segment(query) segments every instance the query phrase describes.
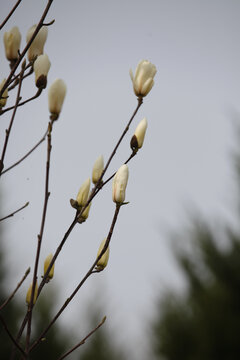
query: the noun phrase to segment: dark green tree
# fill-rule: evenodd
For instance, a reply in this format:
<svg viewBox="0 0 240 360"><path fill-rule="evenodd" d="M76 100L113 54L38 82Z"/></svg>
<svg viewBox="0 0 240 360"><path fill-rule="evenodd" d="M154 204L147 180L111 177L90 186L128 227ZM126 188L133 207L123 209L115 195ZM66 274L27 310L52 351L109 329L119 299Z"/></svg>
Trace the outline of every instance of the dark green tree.
<svg viewBox="0 0 240 360"><path fill-rule="evenodd" d="M158 316L153 326L154 342L154 351L157 358L171 360L216 360L234 360L240 359L240 343L239 339L240 327L240 234L236 234L229 230L221 230L220 226L214 231L204 223L196 223L190 238L193 246L191 251L178 251L177 259L187 283L187 291L182 295L172 291L159 301ZM225 246L219 247L218 235L222 238L224 233L225 239Z"/></svg>

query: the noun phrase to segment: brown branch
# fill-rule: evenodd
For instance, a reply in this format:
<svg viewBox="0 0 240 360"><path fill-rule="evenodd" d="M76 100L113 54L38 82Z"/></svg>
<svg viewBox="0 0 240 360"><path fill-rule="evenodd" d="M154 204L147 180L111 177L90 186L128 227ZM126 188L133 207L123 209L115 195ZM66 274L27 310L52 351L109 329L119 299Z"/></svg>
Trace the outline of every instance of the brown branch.
<svg viewBox="0 0 240 360"><path fill-rule="evenodd" d="M17 349L21 352L24 357L25 359L26 357L26 353L24 351L20 346L15 340L11 333L10 332L4 319L0 314L0 321L1 321L6 332L11 340L14 344Z"/></svg>
<svg viewBox="0 0 240 360"><path fill-rule="evenodd" d="M31 97L24 101L19 103L17 106L18 107L19 107L26 104L27 103L37 98L41 95L43 89L41 88L39 88L34 96ZM5 109L0 111L0 115L4 114L4 113L9 111L15 108L15 106L10 106L12 107L9 107Z"/></svg>
<svg viewBox="0 0 240 360"><path fill-rule="evenodd" d="M26 271L22 279L21 280L18 284L14 291L12 293L5 301L0 307L0 311L11 301L15 294L18 290L30 272L30 266Z"/></svg>
<svg viewBox="0 0 240 360"><path fill-rule="evenodd" d="M8 87L8 92L12 90L18 85L19 81L19 74L18 74L12 78L10 82L10 84L12 83L14 84ZM29 72L24 75L23 78L24 79L29 76L33 73L33 63L31 60L26 67L25 70L26 71L30 66L30 68Z"/></svg>
<svg viewBox="0 0 240 360"><path fill-rule="evenodd" d="M106 316L104 316L104 317L100 323L87 335L77 344L72 348L56 360L62 360L72 353L74 351L79 347L84 344L87 339L92 335L103 325L106 320Z"/></svg>
<svg viewBox="0 0 240 360"><path fill-rule="evenodd" d="M53 0L48 0L48 2L41 18L31 38L23 50L22 53L20 53L19 57L13 67L4 85L0 91L0 99L8 86L11 80L11 79L15 72L25 55L39 31L43 25L45 18L46 17L51 5L52 5Z"/></svg>
<svg viewBox="0 0 240 360"><path fill-rule="evenodd" d="M138 104L131 117L129 121L115 147L106 165L100 178L94 188L93 188L89 198L85 206L81 210L80 212L76 212L74 219L70 225L59 245L55 252L49 265L47 270L46 270L38 289L38 297L47 281L48 275L51 269L63 247L70 234L75 226L78 222L78 220L89 204L101 189L103 188L102 183L102 179L113 157L123 138L127 132L131 123L133 120L143 102L141 98L138 99ZM19 341L28 319L28 311L23 320L21 327L17 336L16 341ZM94 273L94 269L93 271L92 273Z"/></svg>
<svg viewBox="0 0 240 360"><path fill-rule="evenodd" d="M39 146L45 139L48 131L46 131L43 136L32 149L31 149L21 158L16 162L4 170L2 171L2 175L13 168L19 164L24 160Z"/></svg>
<svg viewBox="0 0 240 360"><path fill-rule="evenodd" d="M28 203L24 203L26 204L24 205L10 214L0 219L0 221L2 221L8 218L13 216L20 211L29 205L29 202L26 202Z"/></svg>
<svg viewBox="0 0 240 360"><path fill-rule="evenodd" d="M11 130L16 113L18 105L20 100L20 96L22 84L22 78L23 76L26 63L26 61L25 60L22 64L22 69L20 75L18 89L16 100L13 113L12 115L8 129L6 131L5 140L2 152L2 154L0 162L0 177L4 166L4 159L6 151L9 138Z"/></svg>
<svg viewBox="0 0 240 360"><path fill-rule="evenodd" d="M13 14L14 12L17 8L19 4L20 4L22 0L18 0L14 7L12 9L7 16L0 26L0 30L1 30Z"/></svg>
<svg viewBox="0 0 240 360"><path fill-rule="evenodd" d="M32 289L30 303L28 307L28 321L26 341L26 345L25 350L28 355L28 351L31 333L31 326L32 314L33 306L34 306L33 302L35 291L37 280L37 274L40 255L42 241L45 224L47 210L49 195L50 197L49 186L50 161L50 159L52 146L51 143L51 139L52 125L53 125L52 121L50 121L48 127L48 132L47 155L46 167L45 184L45 193L43 209L42 216L40 231L40 232L38 236L38 242L35 260L34 271L33 276Z"/></svg>
<svg viewBox="0 0 240 360"><path fill-rule="evenodd" d="M70 296L65 302L58 312L46 328L41 334L37 340L30 346L29 352L33 350L41 341L41 340L46 334L59 317L66 308L77 293L86 281L93 273L96 266L98 262L106 251L109 245L118 216L120 210L121 204L116 204L116 208L107 238L104 246L101 252L92 265L86 274L75 289Z"/></svg>

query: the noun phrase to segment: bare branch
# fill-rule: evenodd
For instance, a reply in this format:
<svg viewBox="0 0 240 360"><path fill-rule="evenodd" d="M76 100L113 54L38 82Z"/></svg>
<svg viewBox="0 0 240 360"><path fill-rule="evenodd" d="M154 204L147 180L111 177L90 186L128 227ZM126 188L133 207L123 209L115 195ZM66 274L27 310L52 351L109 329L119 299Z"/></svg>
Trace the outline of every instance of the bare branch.
<svg viewBox="0 0 240 360"><path fill-rule="evenodd" d="M10 332L4 319L0 314L0 321L1 321L6 332L11 340L14 344L17 349L21 352L24 357L25 359L26 357L26 353L24 351L20 346L15 340L11 333Z"/></svg>
<svg viewBox="0 0 240 360"><path fill-rule="evenodd" d="M20 211L29 205L29 202L26 202L28 203L24 203L26 204L24 205L10 214L0 219L0 221L2 221L8 218L13 216Z"/></svg>
<svg viewBox="0 0 240 360"><path fill-rule="evenodd" d="M17 291L20 287L30 272L30 266L26 271L23 277L13 292L5 301L0 307L0 311L9 303L14 296Z"/></svg>
<svg viewBox="0 0 240 360"><path fill-rule="evenodd" d="M29 156L45 139L47 134L47 131L46 131L43 136L32 149L31 149L21 158L16 162L4 170L2 171L2 175L13 168L19 164Z"/></svg>
<svg viewBox="0 0 240 360"><path fill-rule="evenodd" d="M19 107L26 104L27 103L37 98L41 95L43 89L41 88L39 88L34 96L31 97L24 101L19 103L17 106L18 107ZM0 115L4 114L6 112L11 110L15 108L15 106L10 106L12 107L9 107L5 109L0 111Z"/></svg>
<svg viewBox="0 0 240 360"><path fill-rule="evenodd" d="M92 335L103 325L106 320L106 316L104 316L104 317L100 323L87 335L77 344L67 352L64 354L59 358L56 360L62 360L72 353L74 351L79 347L84 344L87 339Z"/></svg>
<svg viewBox="0 0 240 360"><path fill-rule="evenodd" d="M22 0L18 0L14 7L12 9L7 16L0 26L0 30L1 30L13 14L14 12L17 8L19 4L20 4Z"/></svg>

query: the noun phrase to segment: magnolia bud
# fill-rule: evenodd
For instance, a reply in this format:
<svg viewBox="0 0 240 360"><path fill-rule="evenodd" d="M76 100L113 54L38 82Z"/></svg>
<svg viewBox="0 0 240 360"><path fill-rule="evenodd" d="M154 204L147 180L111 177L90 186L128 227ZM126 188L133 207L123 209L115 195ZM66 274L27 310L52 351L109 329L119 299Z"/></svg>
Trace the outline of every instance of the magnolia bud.
<svg viewBox="0 0 240 360"><path fill-rule="evenodd" d="M103 157L102 155L98 157L94 164L92 172L92 181L95 185L97 183L102 174L104 167L104 162Z"/></svg>
<svg viewBox="0 0 240 360"><path fill-rule="evenodd" d="M112 198L115 203L123 203L125 199L125 192L128 180L129 170L128 172L128 167L125 163L124 165L122 165L116 173L113 179L112 188Z"/></svg>
<svg viewBox="0 0 240 360"><path fill-rule="evenodd" d="M141 97L139 98L146 96L150 91L154 84L154 80L153 79L157 71L155 65L146 60L142 60L138 65L134 77L131 68L130 71L130 76L133 83L134 93L135 91L136 96Z"/></svg>
<svg viewBox="0 0 240 360"><path fill-rule="evenodd" d="M32 284L31 284L27 292L26 298L26 302L29 306L31 301L32 288ZM38 290L38 286L37 282L36 282L34 294L33 300L33 304L35 304L37 298Z"/></svg>
<svg viewBox="0 0 240 360"><path fill-rule="evenodd" d="M61 111L63 103L66 93L66 86L63 80L59 79L56 79L52 84L49 89L48 92L48 98L49 110L51 114L55 116L55 119L57 119Z"/></svg>
<svg viewBox="0 0 240 360"><path fill-rule="evenodd" d="M21 35L19 31L18 27L14 26L9 32L6 32L5 31L3 41L4 39L5 52L6 58L10 61L15 61L18 57L18 52L20 47L21 39Z"/></svg>
<svg viewBox="0 0 240 360"><path fill-rule="evenodd" d="M33 61L37 56L43 54L43 51L44 47L47 37L48 31L47 26L46 26L41 27L41 28L31 44L28 50L28 59L29 61ZM28 30L26 38L27 43L29 42L37 26L38 25L34 25Z"/></svg>
<svg viewBox="0 0 240 360"><path fill-rule="evenodd" d="M47 75L50 68L51 64L47 55L48 54L42 54L44 55L39 55L34 63L34 66L33 66L35 74L35 83L38 88L46 88L47 82Z"/></svg>
<svg viewBox="0 0 240 360"><path fill-rule="evenodd" d="M7 101L8 93L8 89L5 89L2 95L2 98L0 100L0 109L6 105ZM1 83L0 84L0 92L3 87L6 81L6 79L3 79Z"/></svg>
<svg viewBox="0 0 240 360"><path fill-rule="evenodd" d="M142 147L146 131L147 127L147 122L146 118L143 118L138 125L133 136L131 140L130 145L133 151L137 151L138 149Z"/></svg>
<svg viewBox="0 0 240 360"><path fill-rule="evenodd" d="M88 200L89 192L90 188L90 184L91 182L89 177L82 185L79 190L76 200L79 206L85 206Z"/></svg>
<svg viewBox="0 0 240 360"><path fill-rule="evenodd" d="M106 250L97 263L96 267L98 270L102 270L107 266L109 258L109 245ZM101 243L97 254L97 258L99 257L105 245L105 243L107 239L105 238Z"/></svg>
<svg viewBox="0 0 240 360"><path fill-rule="evenodd" d="M46 257L46 258L44 262L44 275L45 275L48 268L51 262L53 257L52 253L50 254ZM51 266L50 272L49 272L47 277L49 280L53 278L54 274L54 269L55 265L53 262L52 268Z"/></svg>

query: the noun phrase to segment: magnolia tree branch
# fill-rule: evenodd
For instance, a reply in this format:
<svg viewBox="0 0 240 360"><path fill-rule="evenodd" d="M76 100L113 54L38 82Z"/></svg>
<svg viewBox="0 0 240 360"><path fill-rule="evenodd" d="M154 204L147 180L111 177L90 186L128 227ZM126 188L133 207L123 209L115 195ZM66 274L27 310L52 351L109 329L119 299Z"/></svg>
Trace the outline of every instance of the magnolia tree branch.
<svg viewBox="0 0 240 360"><path fill-rule="evenodd" d="M13 14L17 8L19 4L20 4L22 0L18 0L14 7L12 9L7 16L0 26L0 30L1 30Z"/></svg>
<svg viewBox="0 0 240 360"><path fill-rule="evenodd" d="M56 360L63 360L65 358L78 348L85 343L86 340L92 335L104 324L106 320L106 316L104 316L104 317L100 323L87 335L77 344L64 354Z"/></svg>
<svg viewBox="0 0 240 360"><path fill-rule="evenodd" d="M15 294L21 286L24 281L30 272L30 266L26 271L23 277L20 282L19 282L17 286L10 296L4 301L0 307L0 311L11 301Z"/></svg>
<svg viewBox="0 0 240 360"><path fill-rule="evenodd" d="M69 304L74 297L78 292L83 285L90 276L95 273L94 270L98 262L106 251L110 243L113 232L117 219L120 210L121 204L116 204L116 208L115 211L111 225L105 244L101 252L92 265L84 277L75 289L70 296L65 302L58 312L46 328L41 334L37 340L31 345L30 350L31 351L40 343L42 339L46 334L59 317Z"/></svg>
<svg viewBox="0 0 240 360"><path fill-rule="evenodd" d="M19 107L26 104L27 103L37 98L41 95L43 89L41 88L39 88L34 96L31 97L27 99L22 102L19 102L17 106L18 107ZM12 107L9 107L5 109L0 111L0 115L4 114L6 112L11 110L15 108L15 106L10 106Z"/></svg>
<svg viewBox="0 0 240 360"><path fill-rule="evenodd" d="M21 207L10 214L0 219L0 221L2 221L10 217L12 217L17 213L25 208L29 205L29 202L26 203Z"/></svg>
<svg viewBox="0 0 240 360"><path fill-rule="evenodd" d="M11 71L8 77L1 90L0 91L0 99L7 88L10 83L10 82L18 67L28 50L39 31L43 25L45 19L50 8L52 4L53 0L48 0L46 7L40 20L31 38L23 50L19 55L18 59L17 60L13 66Z"/></svg>
<svg viewBox="0 0 240 360"><path fill-rule="evenodd" d="M50 120L48 127L48 131L47 154L46 168L45 185L45 193L43 210L41 223L40 232L38 236L38 244L36 254L34 269L33 277L32 288L30 303L28 307L28 322L26 342L26 346L25 350L28 355L28 350L29 346L31 331L31 323L33 306L33 302L35 291L37 280L37 274L40 255L42 241L45 224L47 210L49 195L50 197L49 186L50 161L50 159L52 146L51 143L51 135L53 122L51 121Z"/></svg>
<svg viewBox="0 0 240 360"><path fill-rule="evenodd" d="M0 321L1 321L6 332L13 343L14 343L15 347L16 348L21 352L24 357L24 359L26 358L26 354L19 344L17 343L9 330L7 325L3 317L0 314Z"/></svg>
<svg viewBox="0 0 240 360"><path fill-rule="evenodd" d="M16 100L13 113L11 118L9 126L6 130L5 140L2 152L0 163L0 177L2 172L4 165L4 159L6 151L9 138L12 127L16 113L18 105L20 100L20 96L22 84L22 78L23 76L26 63L25 60L22 64L22 69L20 75L18 89Z"/></svg>
<svg viewBox="0 0 240 360"><path fill-rule="evenodd" d="M45 139L48 132L49 131L46 131L41 139L35 144L33 148L32 148L21 158L16 162L7 168L2 171L2 175L10 170L19 164L29 156Z"/></svg>

